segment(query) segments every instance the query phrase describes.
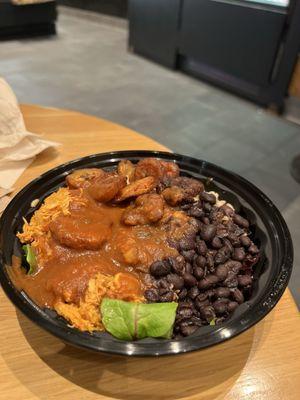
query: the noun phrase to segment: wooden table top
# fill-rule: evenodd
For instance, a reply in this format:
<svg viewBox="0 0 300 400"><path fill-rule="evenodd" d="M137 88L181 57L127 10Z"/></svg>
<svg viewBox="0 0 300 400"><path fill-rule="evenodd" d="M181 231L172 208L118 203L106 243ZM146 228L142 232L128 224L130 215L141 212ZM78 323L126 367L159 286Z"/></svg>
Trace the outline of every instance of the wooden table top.
<svg viewBox="0 0 300 400"><path fill-rule="evenodd" d="M0 294L1 319L0 328L0 346L1 350L0 369L0 400L51 399L75 400L106 399L139 400L156 399L169 399L286 400L298 400L300 396L300 328L299 314L288 289L277 306L263 321L239 336L224 343L205 350L178 356L155 358L132 358L92 353L66 345L29 321L8 301L1 289ZM42 134L47 138L61 142L62 146L57 150L49 150L40 155L24 173L17 183L15 188L19 189L39 174L63 162L89 154L114 150L135 149L145 149L166 150L166 148L150 139L128 129L97 118L70 111L26 105L22 109L28 130Z"/></svg>

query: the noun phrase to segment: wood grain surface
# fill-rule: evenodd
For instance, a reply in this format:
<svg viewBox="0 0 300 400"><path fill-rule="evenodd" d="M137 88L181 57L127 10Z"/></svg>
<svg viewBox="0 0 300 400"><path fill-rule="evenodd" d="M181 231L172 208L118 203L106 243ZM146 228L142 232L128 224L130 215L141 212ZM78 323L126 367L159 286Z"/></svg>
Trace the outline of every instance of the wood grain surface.
<svg viewBox="0 0 300 400"><path fill-rule="evenodd" d="M235 338L224 343L205 350L177 356L156 358L132 358L98 354L74 348L53 337L36 326L15 309L5 296L1 288L0 297L0 341L1 354L0 365L0 400L51 399L74 400L106 399L135 400L166 399L287 400L298 400L300 396L300 320L296 306L288 290L273 311L262 321L252 328ZM23 105L22 109L28 129L60 142L62 146L57 150L46 151L38 157L17 182L16 188L19 189L41 173L60 163L89 154L114 150L133 149L147 149L166 150L163 146L147 138L128 129L97 118L70 111Z"/></svg>

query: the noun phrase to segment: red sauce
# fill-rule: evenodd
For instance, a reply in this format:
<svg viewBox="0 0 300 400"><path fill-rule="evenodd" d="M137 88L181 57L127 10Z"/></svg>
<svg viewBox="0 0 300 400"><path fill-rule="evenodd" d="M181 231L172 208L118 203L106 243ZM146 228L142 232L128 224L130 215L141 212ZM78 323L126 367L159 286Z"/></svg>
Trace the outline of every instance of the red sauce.
<svg viewBox="0 0 300 400"><path fill-rule="evenodd" d="M36 274L31 276L26 274L25 269L15 265L12 269L12 278L17 286L25 291L29 297L41 306L53 307L54 302L61 299L74 302L78 302L86 289L89 279L99 272L108 275L113 275L119 272L129 272L140 279L142 291L144 276L152 262L167 256L175 256L178 252L167 245L166 233L159 225L125 226L120 220L125 207L97 203L88 197L88 205L84 206L70 203L71 216L60 216L50 224L51 237L49 243L53 256L41 266ZM82 236L87 240L88 244L82 242Z"/></svg>

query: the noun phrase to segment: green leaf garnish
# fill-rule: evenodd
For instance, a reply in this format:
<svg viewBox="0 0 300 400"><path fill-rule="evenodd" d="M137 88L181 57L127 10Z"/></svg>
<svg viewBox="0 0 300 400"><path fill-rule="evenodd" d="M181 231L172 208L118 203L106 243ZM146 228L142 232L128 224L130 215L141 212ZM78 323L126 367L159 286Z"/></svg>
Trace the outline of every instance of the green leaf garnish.
<svg viewBox="0 0 300 400"><path fill-rule="evenodd" d="M210 322L209 324L212 326L215 326L216 324L216 318L213 318Z"/></svg>
<svg viewBox="0 0 300 400"><path fill-rule="evenodd" d="M175 322L176 311L178 304L174 302L164 303L154 303L148 304L127 302L120 300L105 298L102 300L101 307L102 321L106 330L118 339L125 340L143 339L147 337L162 338L170 339L172 335L174 320Z"/></svg>
<svg viewBox="0 0 300 400"><path fill-rule="evenodd" d="M29 269L27 273L29 275L31 275L36 271L37 267L37 262L35 254L33 249L30 244L26 244L28 245L23 245L22 248L25 254L26 260L29 265Z"/></svg>

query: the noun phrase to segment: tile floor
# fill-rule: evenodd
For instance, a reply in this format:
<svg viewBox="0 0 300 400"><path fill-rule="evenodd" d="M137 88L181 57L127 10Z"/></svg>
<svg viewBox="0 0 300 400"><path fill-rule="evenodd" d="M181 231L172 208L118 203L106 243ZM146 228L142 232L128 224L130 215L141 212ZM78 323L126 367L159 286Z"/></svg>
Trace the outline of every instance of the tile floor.
<svg viewBox="0 0 300 400"><path fill-rule="evenodd" d="M172 71L127 52L127 32L124 22L118 21L112 24L110 20L83 12L60 8L58 23L58 33L56 37L9 41L0 43L0 73L13 87L20 101L78 110L112 120L150 136L166 145L174 151L209 160L243 175L262 189L286 215L296 243L300 243L300 186L289 175L289 165L293 156L300 152L300 126L275 116L248 102L180 73ZM297 252L294 283L300 279L300 260ZM300 296L296 285L291 285L300 304Z"/></svg>

